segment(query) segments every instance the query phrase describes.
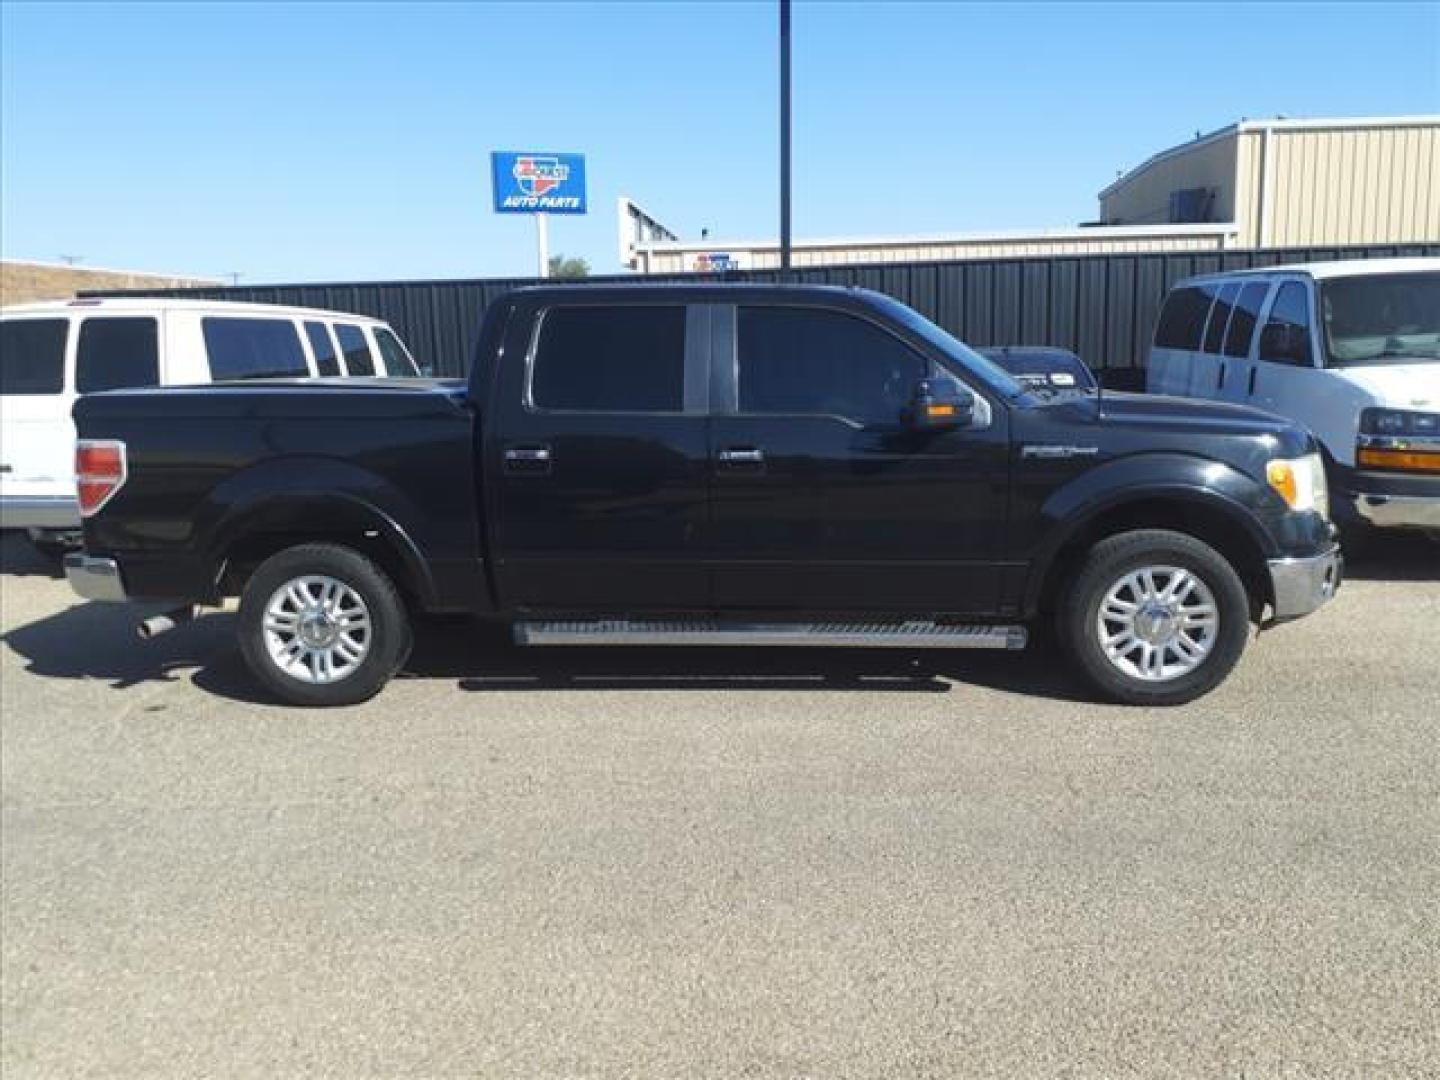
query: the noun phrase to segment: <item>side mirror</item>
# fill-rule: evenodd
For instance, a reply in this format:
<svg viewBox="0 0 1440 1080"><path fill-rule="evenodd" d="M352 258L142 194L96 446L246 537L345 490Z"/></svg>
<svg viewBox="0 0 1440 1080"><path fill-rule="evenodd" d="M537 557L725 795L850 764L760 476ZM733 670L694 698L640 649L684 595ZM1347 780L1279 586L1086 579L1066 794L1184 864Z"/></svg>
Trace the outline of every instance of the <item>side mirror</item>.
<svg viewBox="0 0 1440 1080"><path fill-rule="evenodd" d="M1305 329L1288 323L1268 323L1262 331L1259 354L1261 361L1279 362L1299 366L1311 366L1309 335Z"/></svg>
<svg viewBox="0 0 1440 1080"><path fill-rule="evenodd" d="M951 430L966 426L971 422L975 408L975 396L951 378L940 377L922 380L917 384L903 415L905 425L914 431L936 431Z"/></svg>

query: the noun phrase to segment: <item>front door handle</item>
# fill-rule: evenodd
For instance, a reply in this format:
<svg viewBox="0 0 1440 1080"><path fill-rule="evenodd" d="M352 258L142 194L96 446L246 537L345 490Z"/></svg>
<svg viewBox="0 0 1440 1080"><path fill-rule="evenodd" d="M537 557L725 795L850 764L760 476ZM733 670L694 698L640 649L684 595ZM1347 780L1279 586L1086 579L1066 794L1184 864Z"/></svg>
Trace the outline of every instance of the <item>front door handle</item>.
<svg viewBox="0 0 1440 1080"><path fill-rule="evenodd" d="M510 473L525 474L549 473L552 462L552 452L548 446L541 445L509 446L503 452L505 471Z"/></svg>

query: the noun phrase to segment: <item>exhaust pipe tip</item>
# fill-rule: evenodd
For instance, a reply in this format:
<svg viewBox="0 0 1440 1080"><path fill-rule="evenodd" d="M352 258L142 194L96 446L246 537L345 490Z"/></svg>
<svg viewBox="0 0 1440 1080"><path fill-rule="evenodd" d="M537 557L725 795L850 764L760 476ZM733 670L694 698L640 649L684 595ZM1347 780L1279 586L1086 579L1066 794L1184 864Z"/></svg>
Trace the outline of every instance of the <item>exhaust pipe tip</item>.
<svg viewBox="0 0 1440 1080"><path fill-rule="evenodd" d="M143 640L151 640L173 629L177 626L192 621L196 612L194 606L190 605L150 617L141 621L136 628L139 638Z"/></svg>

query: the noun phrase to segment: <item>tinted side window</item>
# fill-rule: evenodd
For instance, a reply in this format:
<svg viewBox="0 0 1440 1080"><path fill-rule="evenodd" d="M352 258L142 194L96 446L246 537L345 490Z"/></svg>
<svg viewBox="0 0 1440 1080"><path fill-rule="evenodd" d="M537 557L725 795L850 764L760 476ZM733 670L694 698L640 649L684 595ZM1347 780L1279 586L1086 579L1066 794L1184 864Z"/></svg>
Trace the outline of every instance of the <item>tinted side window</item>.
<svg viewBox="0 0 1440 1080"><path fill-rule="evenodd" d="M201 322L212 378L216 380L231 380L307 376L309 371L296 328L291 321L284 319L205 317Z"/></svg>
<svg viewBox="0 0 1440 1080"><path fill-rule="evenodd" d="M392 376L412 377L419 376L420 373L414 362L397 337L387 328L376 326L374 330L376 340L388 374Z"/></svg>
<svg viewBox="0 0 1440 1080"><path fill-rule="evenodd" d="M1211 310L1204 338L1203 351L1209 353L1219 353L1239 289L1239 284L1228 284L1221 286Z"/></svg>
<svg viewBox="0 0 1440 1080"><path fill-rule="evenodd" d="M65 319L7 319L0 322L0 395L35 395L58 394L64 389L64 357L69 321Z"/></svg>
<svg viewBox="0 0 1440 1080"><path fill-rule="evenodd" d="M1308 366L1312 364L1310 341L1310 322L1306 290L1302 284L1291 281L1283 284L1278 292L1262 332L1260 347L1260 360L1269 362ZM1293 352L1282 352L1280 347L1289 344Z"/></svg>
<svg viewBox="0 0 1440 1080"><path fill-rule="evenodd" d="M1248 356L1259 313L1269 289L1268 282L1253 282L1244 285L1236 301L1226 336L1224 351L1226 356L1239 358Z"/></svg>
<svg viewBox="0 0 1440 1080"><path fill-rule="evenodd" d="M684 409L684 376L685 309L681 306L628 306L552 308L543 317L531 378L531 404L541 409L623 412L678 412Z"/></svg>
<svg viewBox="0 0 1440 1080"><path fill-rule="evenodd" d="M157 320L150 318L89 318L82 323L78 343L76 366L76 389L79 394L128 387L154 386L159 384Z"/></svg>
<svg viewBox="0 0 1440 1080"><path fill-rule="evenodd" d="M340 372L335 346L325 325L319 322L308 321L304 323L305 332L315 358L317 373L322 376L338 376Z"/></svg>
<svg viewBox="0 0 1440 1080"><path fill-rule="evenodd" d="M924 377L928 368L925 359L888 332L862 319L837 312L803 308L741 307L738 314L738 371L740 411L754 413L835 415L866 424L897 424L917 381Z"/></svg>
<svg viewBox="0 0 1440 1080"><path fill-rule="evenodd" d="M1212 298L1198 287L1185 287L1171 292L1162 309L1156 329L1154 343L1156 347L1197 351L1200 347L1206 318Z"/></svg>
<svg viewBox="0 0 1440 1080"><path fill-rule="evenodd" d="M344 356L347 371L350 376L373 376L375 372L374 360L362 329L354 324L336 323L335 327L341 350Z"/></svg>

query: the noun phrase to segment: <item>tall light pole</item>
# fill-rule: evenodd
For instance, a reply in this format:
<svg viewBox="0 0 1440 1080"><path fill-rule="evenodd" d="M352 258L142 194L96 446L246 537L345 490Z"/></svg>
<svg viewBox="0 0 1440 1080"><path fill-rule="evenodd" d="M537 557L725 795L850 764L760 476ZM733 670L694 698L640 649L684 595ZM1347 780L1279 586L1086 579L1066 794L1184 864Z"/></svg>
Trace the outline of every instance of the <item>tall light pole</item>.
<svg viewBox="0 0 1440 1080"><path fill-rule="evenodd" d="M779 0L780 34L780 253L782 270L791 269L791 87L790 36L791 0Z"/></svg>

